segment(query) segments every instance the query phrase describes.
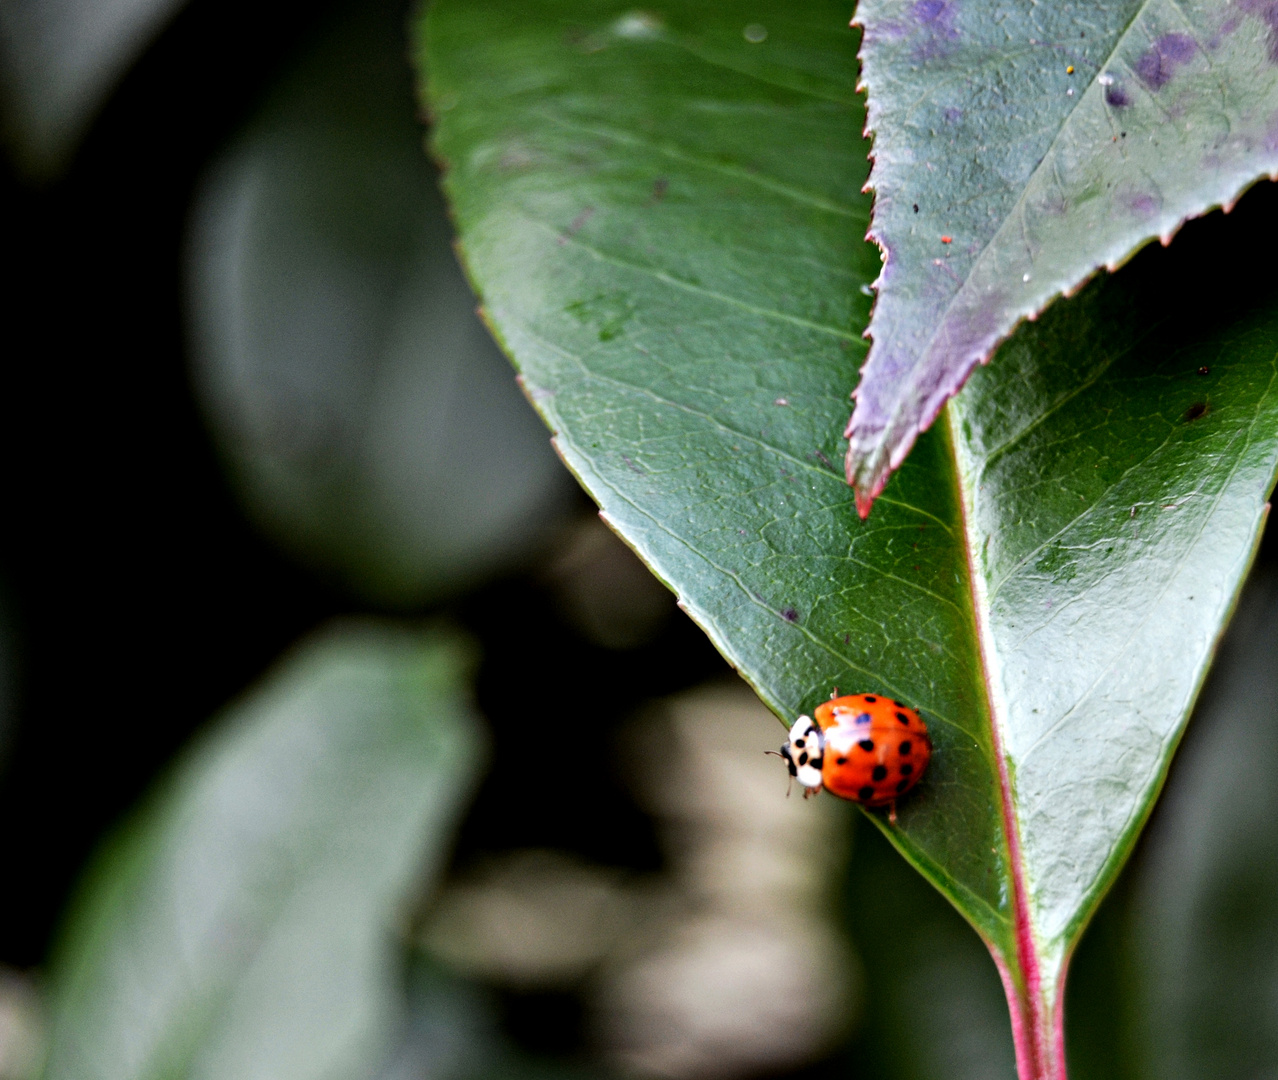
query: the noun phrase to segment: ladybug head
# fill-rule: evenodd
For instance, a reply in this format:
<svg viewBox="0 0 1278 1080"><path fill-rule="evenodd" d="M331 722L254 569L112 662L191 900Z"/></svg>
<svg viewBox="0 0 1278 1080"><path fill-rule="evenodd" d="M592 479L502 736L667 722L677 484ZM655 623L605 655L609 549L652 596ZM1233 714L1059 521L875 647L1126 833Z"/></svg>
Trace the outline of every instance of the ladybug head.
<svg viewBox="0 0 1278 1080"><path fill-rule="evenodd" d="M824 741L821 729L806 715L798 718L790 730L788 741L782 747L780 753L787 764L790 773L809 792L815 793L822 788L822 772Z"/></svg>

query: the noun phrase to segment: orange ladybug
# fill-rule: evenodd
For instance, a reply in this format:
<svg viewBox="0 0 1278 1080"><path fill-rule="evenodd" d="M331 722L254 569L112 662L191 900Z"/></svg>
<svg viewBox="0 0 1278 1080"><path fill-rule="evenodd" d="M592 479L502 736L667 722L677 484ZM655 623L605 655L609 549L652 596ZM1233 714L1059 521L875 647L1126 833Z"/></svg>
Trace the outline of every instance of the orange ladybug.
<svg viewBox="0 0 1278 1080"><path fill-rule="evenodd" d="M917 783L929 761L932 747L925 724L916 711L882 695L859 694L836 697L816 707L814 719L801 715L790 730L789 739L780 751L791 773L805 789L805 796L817 794L823 787L835 795L871 807L893 804L893 819L895 801Z"/></svg>

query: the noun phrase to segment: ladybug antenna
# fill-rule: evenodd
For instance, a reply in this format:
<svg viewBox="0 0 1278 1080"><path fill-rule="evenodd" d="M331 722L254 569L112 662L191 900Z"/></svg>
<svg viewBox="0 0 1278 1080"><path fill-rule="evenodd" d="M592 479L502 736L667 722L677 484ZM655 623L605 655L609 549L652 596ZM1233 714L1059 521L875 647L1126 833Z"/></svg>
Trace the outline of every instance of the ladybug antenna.
<svg viewBox="0 0 1278 1080"><path fill-rule="evenodd" d="M839 689L837 686L833 686L830 697L832 701L833 700L839 697Z"/></svg>
<svg viewBox="0 0 1278 1080"><path fill-rule="evenodd" d="M787 774L788 776L786 797L790 797L793 779L793 774ZM784 755L777 751L768 750L764 752L766 756L776 756L785 760L785 755Z"/></svg>

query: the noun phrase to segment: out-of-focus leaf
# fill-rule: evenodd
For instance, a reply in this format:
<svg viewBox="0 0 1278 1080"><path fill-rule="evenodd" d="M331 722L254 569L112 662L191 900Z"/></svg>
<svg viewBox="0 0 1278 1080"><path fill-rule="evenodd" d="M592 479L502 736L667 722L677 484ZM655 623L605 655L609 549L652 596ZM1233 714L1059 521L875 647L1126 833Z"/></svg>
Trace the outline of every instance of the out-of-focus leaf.
<svg viewBox="0 0 1278 1080"><path fill-rule="evenodd" d="M53 1031L47 1075L51 1080L143 1080L164 1077L288 1080L372 1076L388 1053L403 1020L393 933L399 906L417 877L436 872L463 800L472 787L483 755L476 719L465 702L466 652L451 635L410 633L365 622L333 627L306 644L191 748L159 790L100 853L76 902L53 968Z"/></svg>
<svg viewBox="0 0 1278 1080"><path fill-rule="evenodd" d="M288 549L368 599L398 605L418 604L527 554L555 522L572 487L504 359L475 315L475 303L451 249L452 234L432 171L424 159L406 62L401 7L381 0L347 11L275 91L261 112L210 172L194 209L189 271L196 381L213 431L253 517Z"/></svg>
<svg viewBox="0 0 1278 1080"><path fill-rule="evenodd" d="M1238 1080L1278 1075L1278 625L1278 580L1263 576L1249 592L1196 717L1193 743L1186 749L1139 864L1129 933L1131 965L1128 982L1136 991L1128 1008L1132 1039L1130 1057L1149 1080Z"/></svg>
<svg viewBox="0 0 1278 1080"><path fill-rule="evenodd" d="M55 173L63 166L111 90L152 39L181 7L184 0L0 0L0 76L6 132L18 158L30 172L41 176Z"/></svg>
<svg viewBox="0 0 1278 1080"><path fill-rule="evenodd" d="M1021 319L1034 316L1057 295L1071 292L1101 265L1113 269L1155 236L1167 243L1186 218L1232 201L1262 174L1278 177L1278 6L1271 0L1074 0L1042 4L1026 0L862 0L855 19L865 29L861 55L874 162L868 184L876 191L871 234L887 254L868 331L873 340L857 389L846 467L864 512L946 401Z"/></svg>
<svg viewBox="0 0 1278 1080"><path fill-rule="evenodd" d="M867 208L851 37L838 4L664 4L659 15L576 0L437 0L426 19L424 52L442 156L468 262L491 317L568 461L614 525L672 588L725 654L782 718L808 711L838 686L919 704L936 742L929 773L901 807L892 839L984 935L1004 973L1025 1076L1060 1073L1059 997L1070 951L1143 826L1255 545L1278 464L1278 301L1267 279L1247 273L1247 254L1276 235L1272 200L1215 220L1022 328L911 456L871 521L862 523L838 467L834 430L868 304L861 292L879 262L855 231Z"/></svg>

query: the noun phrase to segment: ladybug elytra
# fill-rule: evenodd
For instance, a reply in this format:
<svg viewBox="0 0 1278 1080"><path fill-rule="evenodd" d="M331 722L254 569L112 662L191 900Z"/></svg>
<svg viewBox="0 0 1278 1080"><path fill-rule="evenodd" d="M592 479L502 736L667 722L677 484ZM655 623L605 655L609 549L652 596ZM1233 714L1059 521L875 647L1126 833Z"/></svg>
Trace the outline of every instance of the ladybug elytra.
<svg viewBox="0 0 1278 1080"><path fill-rule="evenodd" d="M880 695L858 694L836 697L816 707L814 718L801 715L791 728L788 742L780 749L791 773L805 789L805 795L816 795L823 787L835 795L873 808L893 803L917 783L928 763L932 748L926 725L915 710Z"/></svg>

